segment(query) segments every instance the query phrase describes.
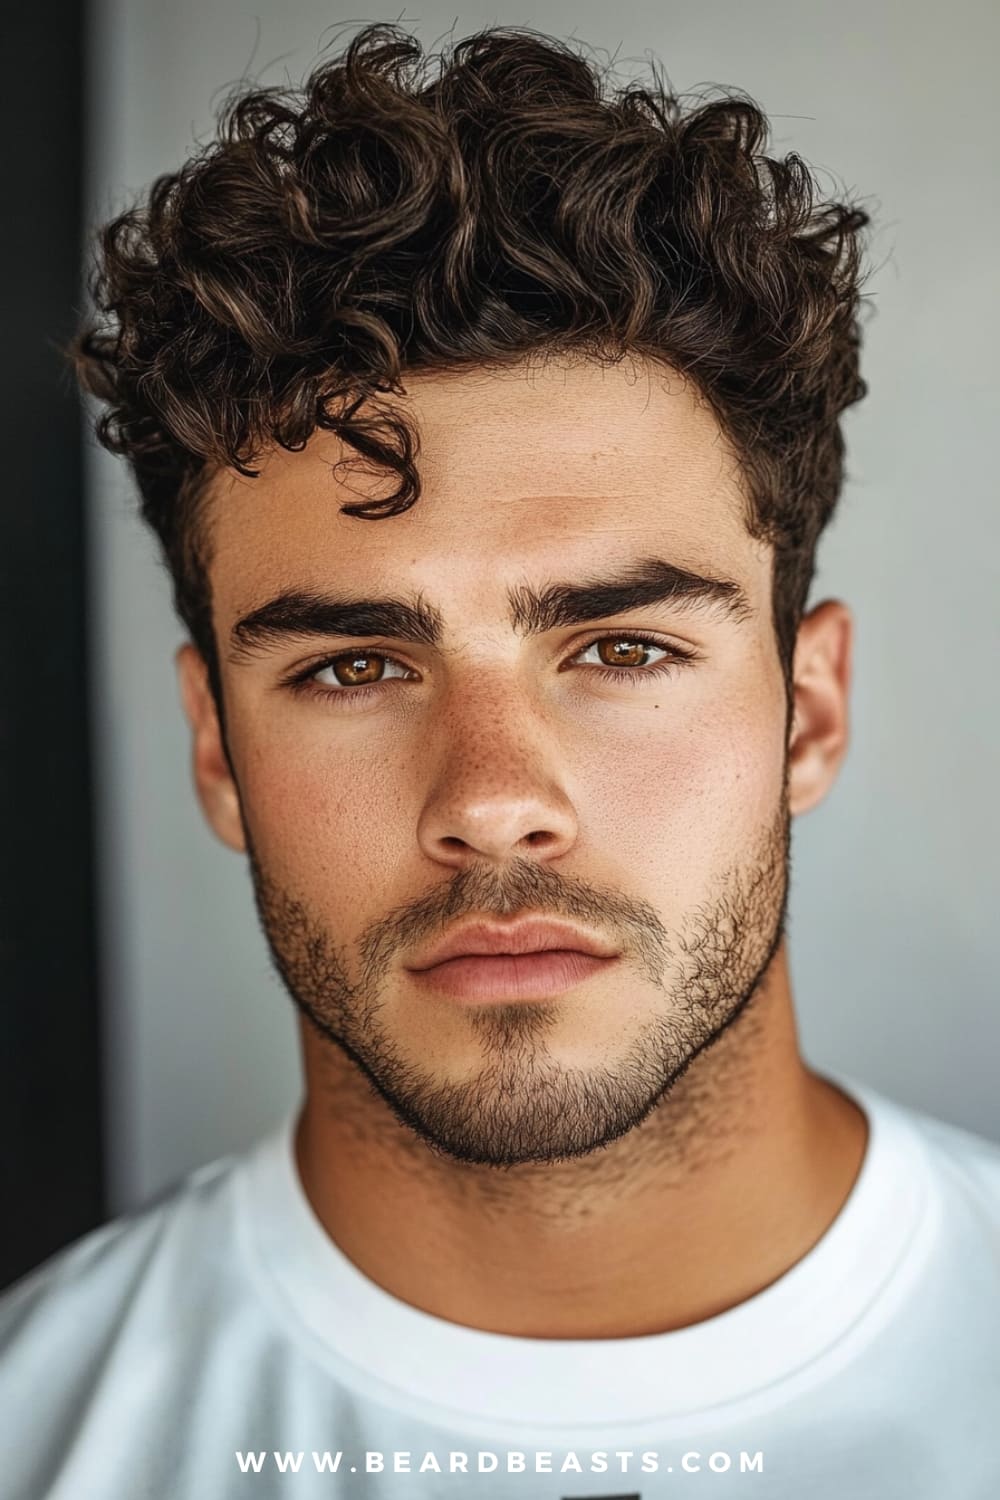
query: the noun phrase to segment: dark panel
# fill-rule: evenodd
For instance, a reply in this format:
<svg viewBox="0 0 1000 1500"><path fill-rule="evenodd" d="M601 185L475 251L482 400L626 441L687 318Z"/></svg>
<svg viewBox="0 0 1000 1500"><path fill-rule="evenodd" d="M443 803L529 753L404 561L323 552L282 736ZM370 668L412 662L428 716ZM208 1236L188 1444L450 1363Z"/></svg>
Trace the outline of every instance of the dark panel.
<svg viewBox="0 0 1000 1500"><path fill-rule="evenodd" d="M74 0L52 0L44 5L8 7L3 17L4 85L0 93L5 150L0 268L3 308L0 366L3 431L0 519L0 793L3 799L0 856L0 1182L5 1219L0 1244L0 1285L10 1281L103 1219L100 1052L88 710L81 412L74 382L57 347L72 333L81 304L81 237L83 150L83 7Z"/></svg>

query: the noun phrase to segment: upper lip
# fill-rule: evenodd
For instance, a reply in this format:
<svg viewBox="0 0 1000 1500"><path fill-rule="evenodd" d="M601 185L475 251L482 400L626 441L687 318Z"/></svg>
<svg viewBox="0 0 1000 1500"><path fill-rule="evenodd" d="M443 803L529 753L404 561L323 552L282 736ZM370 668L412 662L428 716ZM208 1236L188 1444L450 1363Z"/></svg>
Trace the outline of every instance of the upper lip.
<svg viewBox="0 0 1000 1500"><path fill-rule="evenodd" d="M526 954L549 949L575 950L601 957L613 957L618 951L592 935L567 923L548 919L529 919L505 924L476 921L451 931L441 942L426 950L410 968L421 971L454 957L472 955Z"/></svg>

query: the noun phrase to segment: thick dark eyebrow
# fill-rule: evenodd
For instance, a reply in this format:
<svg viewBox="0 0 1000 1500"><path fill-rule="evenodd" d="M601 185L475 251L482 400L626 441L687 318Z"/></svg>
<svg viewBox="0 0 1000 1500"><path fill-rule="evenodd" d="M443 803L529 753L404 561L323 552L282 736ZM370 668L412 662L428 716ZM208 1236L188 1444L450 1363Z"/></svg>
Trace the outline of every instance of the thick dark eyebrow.
<svg viewBox="0 0 1000 1500"><path fill-rule="evenodd" d="M700 612L741 623L755 613L743 588L732 580L700 575L658 558L645 557L610 578L548 584L539 591L526 583L509 589L507 596L511 626L524 637L665 602L683 613ZM364 598L291 589L285 591L244 615L233 625L230 636L230 660L236 664L289 638L324 636L382 636L437 647L443 639L443 616L418 593L407 597Z"/></svg>

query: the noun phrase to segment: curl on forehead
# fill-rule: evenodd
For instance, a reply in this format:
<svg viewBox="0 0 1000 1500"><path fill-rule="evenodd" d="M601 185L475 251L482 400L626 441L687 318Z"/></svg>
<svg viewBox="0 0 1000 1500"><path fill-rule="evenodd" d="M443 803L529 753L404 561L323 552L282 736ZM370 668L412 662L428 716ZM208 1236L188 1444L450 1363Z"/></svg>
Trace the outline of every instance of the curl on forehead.
<svg viewBox="0 0 1000 1500"><path fill-rule="evenodd" d="M335 435L317 434L296 454L273 449L255 480L229 472L215 488L209 506L218 580L229 613L242 610L276 583L300 592L360 573L367 579L409 572L412 566L446 562L454 587L481 573L484 587L497 576L512 576L523 561L529 574L556 576L569 558L579 573L616 558L620 571L630 560L665 552L676 568L696 575L752 572L761 565L747 527L747 499L737 462L713 414L687 382L625 366L606 368L577 361L549 361L535 370L421 376L407 384L406 417L419 434L420 502L375 531L344 509L371 492L372 478L344 471L345 449Z"/></svg>

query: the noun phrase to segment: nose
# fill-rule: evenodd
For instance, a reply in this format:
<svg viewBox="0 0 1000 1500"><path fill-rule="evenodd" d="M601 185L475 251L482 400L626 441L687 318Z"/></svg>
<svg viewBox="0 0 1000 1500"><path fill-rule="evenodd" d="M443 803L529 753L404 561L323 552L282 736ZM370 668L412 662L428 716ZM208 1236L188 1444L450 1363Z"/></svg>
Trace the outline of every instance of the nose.
<svg viewBox="0 0 1000 1500"><path fill-rule="evenodd" d="M501 731L485 729L455 743L442 756L437 777L425 801L418 823L418 840L429 857L453 867L482 862L503 863L517 857L548 861L561 857L572 847L578 832L578 818L562 782L553 749L529 733L515 734L508 720Z"/></svg>

